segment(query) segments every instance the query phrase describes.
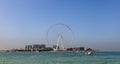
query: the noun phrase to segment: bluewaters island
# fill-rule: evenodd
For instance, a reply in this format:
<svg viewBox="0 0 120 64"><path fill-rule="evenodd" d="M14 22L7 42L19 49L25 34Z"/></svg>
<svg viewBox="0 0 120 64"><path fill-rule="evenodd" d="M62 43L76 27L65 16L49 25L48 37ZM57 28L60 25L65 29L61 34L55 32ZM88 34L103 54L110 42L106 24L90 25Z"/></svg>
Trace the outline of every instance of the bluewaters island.
<svg viewBox="0 0 120 64"><path fill-rule="evenodd" d="M90 48L80 47L66 48L63 49L58 46L58 47L57 49L57 45L53 45L53 47L46 47L46 45L44 44L34 44L32 45L25 45L25 48L23 49L20 48L7 50L0 50L0 52L45 52L49 51L47 52L52 51L64 51L62 52L71 51L80 52L84 52L87 51L85 52L89 51L93 52L97 51Z"/></svg>

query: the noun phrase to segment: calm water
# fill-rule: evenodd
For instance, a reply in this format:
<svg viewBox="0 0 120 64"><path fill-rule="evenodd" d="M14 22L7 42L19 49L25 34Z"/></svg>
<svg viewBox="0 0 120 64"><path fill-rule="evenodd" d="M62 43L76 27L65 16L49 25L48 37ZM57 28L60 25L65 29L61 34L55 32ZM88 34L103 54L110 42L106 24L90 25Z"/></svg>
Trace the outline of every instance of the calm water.
<svg viewBox="0 0 120 64"><path fill-rule="evenodd" d="M7 63L8 64L120 64L120 52L97 52L92 55L85 55L84 53L68 52L18 52L14 53L10 52L12 53L0 53L0 64L2 64L3 61Z"/></svg>

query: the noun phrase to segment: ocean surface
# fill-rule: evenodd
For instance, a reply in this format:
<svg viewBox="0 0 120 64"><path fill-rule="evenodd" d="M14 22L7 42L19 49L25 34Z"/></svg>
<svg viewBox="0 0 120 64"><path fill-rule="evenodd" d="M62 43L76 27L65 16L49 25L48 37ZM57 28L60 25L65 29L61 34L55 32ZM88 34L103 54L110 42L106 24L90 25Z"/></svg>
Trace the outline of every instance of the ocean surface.
<svg viewBox="0 0 120 64"><path fill-rule="evenodd" d="M80 53L76 52L6 52L8 53L4 52L2 53L0 53L0 64L120 64L120 52L96 52L92 55L86 55L85 53L81 52Z"/></svg>

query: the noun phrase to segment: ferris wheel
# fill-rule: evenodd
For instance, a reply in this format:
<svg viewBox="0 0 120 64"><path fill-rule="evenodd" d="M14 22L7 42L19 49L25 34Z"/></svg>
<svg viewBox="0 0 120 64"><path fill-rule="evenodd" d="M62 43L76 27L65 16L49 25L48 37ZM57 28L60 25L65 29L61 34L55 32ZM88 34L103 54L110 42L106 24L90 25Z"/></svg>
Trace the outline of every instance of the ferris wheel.
<svg viewBox="0 0 120 64"><path fill-rule="evenodd" d="M64 44L69 45L71 42L73 45L74 34L72 30L68 25L62 23L58 23L53 25L48 29L46 36L46 40L48 44L49 42L49 44L54 42L55 45L56 43L56 48L54 49L55 51L58 50L66 50L65 46L64 45Z"/></svg>

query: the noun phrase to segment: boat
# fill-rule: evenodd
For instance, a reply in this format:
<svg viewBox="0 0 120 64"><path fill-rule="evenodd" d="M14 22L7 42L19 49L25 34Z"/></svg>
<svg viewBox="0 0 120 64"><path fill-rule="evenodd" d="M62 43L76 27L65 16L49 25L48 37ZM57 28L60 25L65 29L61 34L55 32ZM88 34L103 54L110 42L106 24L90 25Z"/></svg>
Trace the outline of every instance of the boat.
<svg viewBox="0 0 120 64"><path fill-rule="evenodd" d="M87 51L87 55L90 55L94 53L91 51Z"/></svg>

